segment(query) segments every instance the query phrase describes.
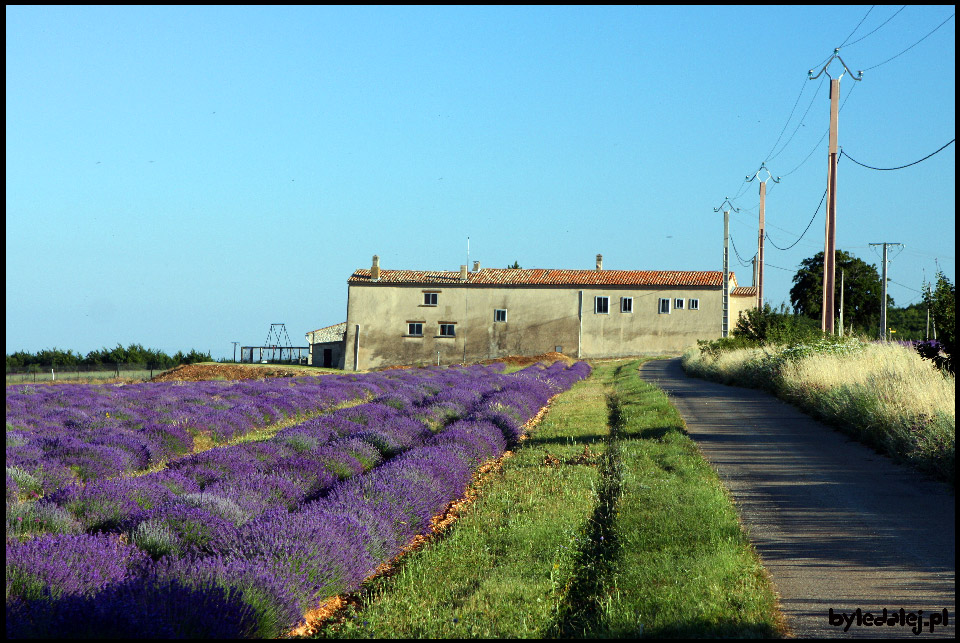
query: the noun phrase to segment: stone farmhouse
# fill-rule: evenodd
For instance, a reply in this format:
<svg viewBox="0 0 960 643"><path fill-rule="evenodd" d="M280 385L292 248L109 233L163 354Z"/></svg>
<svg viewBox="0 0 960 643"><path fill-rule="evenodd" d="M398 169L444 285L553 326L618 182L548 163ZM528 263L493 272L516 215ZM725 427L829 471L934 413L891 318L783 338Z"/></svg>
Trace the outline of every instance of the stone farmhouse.
<svg viewBox="0 0 960 643"><path fill-rule="evenodd" d="M326 367L343 368L343 362L344 338L346 326L346 321L319 329L306 333L306 339L310 349L308 356L308 364L316 366Z"/></svg>
<svg viewBox="0 0 960 643"><path fill-rule="evenodd" d="M481 269L477 261L472 272L462 265L460 271L382 270L375 255L370 269L356 270L348 280L348 305L341 360L336 365L349 371L397 365L421 365L462 363L512 355L534 355L554 351L581 358L591 358L678 353L702 339L711 340L721 337L723 273L712 271L603 270L601 255L597 255L595 270L529 269ZM742 311L756 306L756 287L738 287L734 273L730 273L729 322L731 330ZM332 346L327 345L328 356L335 354Z"/></svg>

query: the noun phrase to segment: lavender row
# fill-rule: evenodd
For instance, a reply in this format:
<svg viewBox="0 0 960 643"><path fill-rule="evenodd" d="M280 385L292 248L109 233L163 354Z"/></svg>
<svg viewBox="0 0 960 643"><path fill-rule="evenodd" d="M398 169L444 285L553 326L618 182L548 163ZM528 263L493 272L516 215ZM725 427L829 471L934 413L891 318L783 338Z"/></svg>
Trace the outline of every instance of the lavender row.
<svg viewBox="0 0 960 643"><path fill-rule="evenodd" d="M296 513L275 510L243 526L221 542L222 551L210 556L166 557L154 561L142 551L107 534L48 536L7 548L8 571L7 636L75 636L126 637L142 632L165 637L276 637L295 625L319 598L357 589L364 578L397 553L413 534L426 532L430 518L463 491L478 460L495 454L498 446L471 452L468 445L450 444L419 447L366 474L348 481L327 498L310 503Z"/></svg>
<svg viewBox="0 0 960 643"><path fill-rule="evenodd" d="M340 483L329 495L291 512L278 507L224 535L210 556L150 559L141 552L103 536L50 536L8 547L8 594L16 597L7 606L8 637L26 634L37 636L87 632L105 636L131 634L138 623L151 622L164 636L275 636L291 626L318 598L354 589L383 562L393 557L414 534L427 532L431 518L462 494L477 464L504 451L510 435L519 436L519 422L539 410L538 404L588 372L583 366L565 371L554 368L555 381L542 372L521 373L489 394L480 397L462 420L376 469ZM60 551L77 565L57 566L42 549Z"/></svg>
<svg viewBox="0 0 960 643"><path fill-rule="evenodd" d="M366 396L380 395L422 384L423 375L415 376L403 371L358 376L310 378L264 381L176 383L158 383L124 386L12 387L7 396L7 483L26 497L43 495L74 481L100 480L145 469L194 450L194 437L202 434L219 443L285 417L323 411L344 402Z"/></svg>
<svg viewBox="0 0 960 643"><path fill-rule="evenodd" d="M482 390L493 390L503 384L496 368L474 367L470 369L447 369L437 372L423 371L405 376L405 385L380 398L385 403L369 403L314 418L283 430L269 441L217 448L175 460L165 470L134 478L118 478L86 484L70 484L38 502L19 503L9 496L12 485L8 485L7 535L21 538L44 533L77 533L81 531L127 531L148 550L158 552L205 550L209 529L196 526L238 525L277 505L290 509L327 491L336 481L365 471L403 450L422 443L431 433L426 426L463 415L479 398Z"/></svg>
<svg viewBox="0 0 960 643"><path fill-rule="evenodd" d="M298 381L270 382L205 382L180 385L176 383L145 384L120 387L86 386L24 388L7 397L7 467L15 467L15 482L44 494L72 480L91 481L137 471L194 450L194 436L205 434L214 442L227 440L274 421L300 413L320 411L372 392L368 384L339 378L303 379Z"/></svg>

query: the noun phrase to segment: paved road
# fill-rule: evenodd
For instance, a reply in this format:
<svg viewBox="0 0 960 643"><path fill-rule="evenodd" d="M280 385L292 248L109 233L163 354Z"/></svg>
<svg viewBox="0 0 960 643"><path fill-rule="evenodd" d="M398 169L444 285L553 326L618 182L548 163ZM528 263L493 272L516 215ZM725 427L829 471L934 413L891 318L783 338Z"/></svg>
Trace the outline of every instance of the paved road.
<svg viewBox="0 0 960 643"><path fill-rule="evenodd" d="M782 608L794 637L882 638L914 636L910 627L851 625L847 631L829 624L829 610L854 616L856 608L875 614L923 611L924 624L931 613L948 609L949 627L937 627L933 635L955 638L955 497L951 489L895 463L766 393L686 377L678 359L649 361L640 368L640 376L665 390L684 419L689 432L733 496L743 522L780 594ZM917 638L931 637L928 625Z"/></svg>

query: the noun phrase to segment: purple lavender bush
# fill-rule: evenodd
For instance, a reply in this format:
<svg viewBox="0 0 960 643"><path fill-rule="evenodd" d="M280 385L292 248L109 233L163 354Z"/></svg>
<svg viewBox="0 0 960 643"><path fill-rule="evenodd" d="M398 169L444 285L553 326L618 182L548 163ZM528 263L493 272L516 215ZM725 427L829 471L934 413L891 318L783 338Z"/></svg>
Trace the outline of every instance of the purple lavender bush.
<svg viewBox="0 0 960 643"><path fill-rule="evenodd" d="M76 594L89 594L109 585L129 577L132 568L147 558L145 554L134 546L123 544L116 535L102 534L63 534L59 535L45 535L22 542L8 540L6 547L6 568L7 598L38 599Z"/></svg>
<svg viewBox="0 0 960 643"><path fill-rule="evenodd" d="M65 632L79 636L142 633L175 637L198 636L275 637L290 629L319 599L355 589L381 565L397 555L414 535L429 533L433 519L464 493L480 463L498 456L519 439L522 427L552 396L589 374L588 365L533 367L508 376L488 367L410 371L376 380L377 400L283 429L272 440L218 448L173 460L166 470L136 477L67 485L43 501L50 518L97 533L37 537L20 544L8 540L8 636L35 636ZM51 571L40 560L56 557L49 548L40 555L40 544L55 542L60 549L84 553L66 555L71 572ZM8 454L8 480L16 483L15 504L30 485L31 470L15 467L12 476ZM124 449L118 440L111 440L96 446ZM273 404L280 414L292 412L288 404ZM254 405L253 416L268 415L263 406ZM188 403L200 407L205 398L194 396ZM139 629L150 615L153 629ZM153 614L149 607L158 601L164 605Z"/></svg>
<svg viewBox="0 0 960 643"><path fill-rule="evenodd" d="M73 594L56 597L49 595L37 598L8 601L6 608L6 638L258 638L264 637L256 610L245 598L243 590L232 588L225 589L214 584L185 583L178 580L160 581L148 576L126 579L110 585L93 594Z"/></svg>

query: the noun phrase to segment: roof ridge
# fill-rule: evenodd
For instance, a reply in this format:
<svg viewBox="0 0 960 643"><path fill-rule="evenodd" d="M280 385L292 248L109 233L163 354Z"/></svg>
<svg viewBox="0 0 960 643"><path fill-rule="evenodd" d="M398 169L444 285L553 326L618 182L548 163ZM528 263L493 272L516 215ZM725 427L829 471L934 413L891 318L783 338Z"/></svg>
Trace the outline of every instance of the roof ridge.
<svg viewBox="0 0 960 643"><path fill-rule="evenodd" d="M466 283L481 285L577 285L590 286L619 285L684 287L689 286L705 286L716 287L722 284L722 270L668 270L612 269L601 270L546 268L483 268L477 271L468 272ZM425 270L381 269L378 283L432 283L452 281L460 283L460 271L431 271ZM355 271L347 281L354 283L370 282L370 269L363 268ZM734 273L730 272L731 278L736 284Z"/></svg>

